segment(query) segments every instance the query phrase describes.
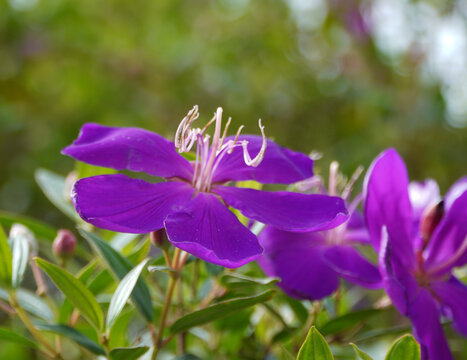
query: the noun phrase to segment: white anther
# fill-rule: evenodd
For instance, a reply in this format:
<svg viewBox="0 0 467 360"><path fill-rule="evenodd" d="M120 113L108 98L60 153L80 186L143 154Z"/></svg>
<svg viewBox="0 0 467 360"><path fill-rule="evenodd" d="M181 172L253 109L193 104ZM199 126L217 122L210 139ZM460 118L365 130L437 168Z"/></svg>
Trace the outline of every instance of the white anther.
<svg viewBox="0 0 467 360"><path fill-rule="evenodd" d="M257 155L252 160L247 148L248 143L249 142L245 140L241 142L243 149L244 161L246 165L256 167L262 162L267 146L267 139L264 131L264 127L261 123L261 119L259 119L259 127L262 134L263 141L262 144L261 148Z"/></svg>

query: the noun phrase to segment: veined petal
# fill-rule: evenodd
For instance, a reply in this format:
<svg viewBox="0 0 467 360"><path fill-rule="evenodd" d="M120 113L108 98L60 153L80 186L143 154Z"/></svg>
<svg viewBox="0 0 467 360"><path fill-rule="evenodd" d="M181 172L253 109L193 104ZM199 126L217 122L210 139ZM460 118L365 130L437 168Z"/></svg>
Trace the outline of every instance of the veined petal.
<svg viewBox="0 0 467 360"><path fill-rule="evenodd" d="M453 320L453 324L457 331L467 337L467 286L460 282L455 277L451 277L448 281L438 282L433 283L431 286L442 303L448 310L449 317Z"/></svg>
<svg viewBox="0 0 467 360"><path fill-rule="evenodd" d="M264 247L264 253L257 261L268 276L280 277L281 281L278 284L287 294L293 297L301 299L316 300L321 299L333 293L338 288L338 275L323 261L322 254L325 249L324 240L320 234L316 232L306 233L296 233L284 231L268 226L267 226L258 237L262 246Z"/></svg>
<svg viewBox="0 0 467 360"><path fill-rule="evenodd" d="M246 165L243 156L243 149L240 147L236 147L231 154L227 154L220 162L213 176L213 183L219 183L233 181L254 180L261 183L273 183L290 184L313 176L313 162L307 155L281 147L271 140L267 140L267 146L264 158L260 164L256 167ZM260 151L263 140L261 136L249 135L243 135L239 137L239 141L248 141L248 150L253 158ZM233 140L233 137L228 137L227 140Z"/></svg>
<svg viewBox="0 0 467 360"><path fill-rule="evenodd" d="M114 231L133 233L147 233L162 228L166 216L181 207L191 199L194 190L189 184L177 181L160 183L151 183L138 179L133 179L121 174L114 175L104 175L86 178L77 181L74 185L72 193L73 204L81 217L86 221L98 227Z"/></svg>
<svg viewBox="0 0 467 360"><path fill-rule="evenodd" d="M419 291L415 299L410 303L409 308L408 315L412 322L415 339L420 343L421 351L421 360L427 360L439 359L448 360L454 359L449 349L439 318L439 311L434 299L428 290L424 288L419 288Z"/></svg>
<svg viewBox="0 0 467 360"><path fill-rule="evenodd" d="M230 268L236 268L254 260L261 255L262 250L255 235L242 225L234 214L212 194L204 193L199 193L180 211L169 215L164 222L169 241L175 246L209 262Z"/></svg>
<svg viewBox="0 0 467 360"><path fill-rule="evenodd" d="M236 188L232 187L218 186L212 190L219 195L231 206L238 209L247 217L284 230L293 231L309 231L324 230L336 227L345 221L349 217L344 202L341 198L315 194L304 194L280 191L276 192L263 191L245 188Z"/></svg>
<svg viewBox="0 0 467 360"><path fill-rule="evenodd" d="M344 278L351 282L370 289L377 289L382 287L381 277L378 268L372 264L362 256L352 246L333 246L326 249L323 254L324 259L331 268Z"/></svg>
<svg viewBox="0 0 467 360"><path fill-rule="evenodd" d="M128 170L138 172L144 172L154 176L168 177L179 177L191 180L194 173L191 164L184 158L176 152L174 144L156 133L137 128L108 127L92 123L83 125L77 140L71 145L63 149L62 153L76 159L93 165L112 168L119 170Z"/></svg>
<svg viewBox="0 0 467 360"><path fill-rule="evenodd" d="M444 217L436 228L432 238L427 248L427 255L426 266L429 272L441 267L444 272L449 272L454 266L462 266L467 262L467 190L455 200Z"/></svg>
<svg viewBox="0 0 467 360"><path fill-rule="evenodd" d="M413 263L414 253L412 240L413 228L413 224L412 209L409 198L408 191L408 177L406 168L404 163L397 152L393 149L388 149L382 153L374 160L365 177L364 184L364 212L371 240L377 252L379 249L382 236L382 227L386 226L391 244L392 251L407 265Z"/></svg>

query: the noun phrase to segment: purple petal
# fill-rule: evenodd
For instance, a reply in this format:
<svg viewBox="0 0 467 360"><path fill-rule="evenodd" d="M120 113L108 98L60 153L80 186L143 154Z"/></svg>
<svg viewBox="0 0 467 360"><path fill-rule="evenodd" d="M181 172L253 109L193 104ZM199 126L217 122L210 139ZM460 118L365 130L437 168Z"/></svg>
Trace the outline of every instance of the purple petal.
<svg viewBox="0 0 467 360"><path fill-rule="evenodd" d="M453 184L446 194L444 198L445 204L445 209L448 211L456 199L466 191L467 191L467 176L464 176Z"/></svg>
<svg viewBox="0 0 467 360"><path fill-rule="evenodd" d="M362 216L358 211L354 211L351 215L346 225L345 237L346 243L366 244L364 245L370 244L370 239L368 231L366 225Z"/></svg>
<svg viewBox="0 0 467 360"><path fill-rule="evenodd" d="M425 181L419 182L414 181L410 183L408 188L410 201L412 205L414 216L415 219L419 219L423 213L426 207L434 204L439 202L441 199L438 185L436 181L432 179L426 179Z"/></svg>
<svg viewBox="0 0 467 360"><path fill-rule="evenodd" d="M236 216L212 194L204 193L199 193L180 211L169 215L165 221L165 225L169 241L175 246L209 262L230 268L236 268L254 260L261 255L262 250L255 235L239 222Z"/></svg>
<svg viewBox="0 0 467 360"><path fill-rule="evenodd" d="M219 186L212 191L219 195L231 206L238 209L247 217L284 230L293 231L310 231L330 229L344 222L348 217L344 202L341 198L314 194L309 195L287 192L270 192L251 189Z"/></svg>
<svg viewBox="0 0 467 360"><path fill-rule="evenodd" d="M448 310L448 316L453 320L453 324L457 331L467 337L467 287L455 278L451 277L448 281L438 282L433 283L431 287L435 291L437 296Z"/></svg>
<svg viewBox="0 0 467 360"><path fill-rule="evenodd" d="M437 227L427 248L428 257L427 255L426 265L432 272L436 269L441 269L447 273L452 267L464 265L467 261L467 191L466 191L456 199L445 216Z"/></svg>
<svg viewBox="0 0 467 360"><path fill-rule="evenodd" d="M296 233L284 231L268 226L259 235L260 244L264 247L264 254L257 261L268 276L280 277L281 281L278 285L290 296L301 299L316 300L321 299L333 293L338 288L338 275L323 261L322 254L326 247L321 245L324 241L321 235L315 232L309 233Z"/></svg>
<svg viewBox="0 0 467 360"><path fill-rule="evenodd" d="M388 235L392 242L391 246L393 251L402 259L403 263L408 264L413 261L413 249L412 238L413 226L412 209L408 194L408 177L405 165L403 161L394 149L388 149L379 155L373 162L365 177L364 186L364 208L365 216L372 243L376 250L379 251L383 225L387 227Z"/></svg>
<svg viewBox="0 0 467 360"><path fill-rule="evenodd" d="M129 170L137 172L144 172L154 176L159 176L167 178L178 177L191 180L193 173L192 165L184 158L176 152L174 144L157 134L138 128L123 128L102 126L98 124L88 123L83 126L77 140L71 145L62 150L62 153L76 159L93 165L113 168L119 170Z"/></svg>
<svg viewBox="0 0 467 360"><path fill-rule="evenodd" d="M422 356L421 357L422 360L431 360L436 359L449 360L453 358L448 346L442 327L439 320L439 312L435 301L429 291L424 288L419 288L419 291L415 299L409 304L409 316L413 324L414 336L420 344Z"/></svg>
<svg viewBox="0 0 467 360"><path fill-rule="evenodd" d="M323 255L325 260L331 268L337 272L341 276L351 282L370 289L382 288L381 277L378 268L372 264L358 253L359 252L350 246L333 246L325 250Z"/></svg>
<svg viewBox="0 0 467 360"><path fill-rule="evenodd" d="M160 183L151 183L138 179L133 179L123 175L117 174L115 175L104 175L80 179L74 185L72 196L74 206L81 217L86 221L98 227L114 231L133 233L147 233L163 227L163 222L168 214L178 209L190 200L194 190L189 184L177 181Z"/></svg>
<svg viewBox="0 0 467 360"><path fill-rule="evenodd" d="M242 147L237 147L230 155L226 155L221 161L213 177L213 183L219 183L233 181L254 180L261 183L275 183L290 184L313 176L313 162L307 155L281 147L271 140L267 140L267 147L263 161L257 167L247 166L244 161ZM239 136L239 141L247 140L249 143L247 148L252 158L258 154L262 144L262 137L251 135Z"/></svg>

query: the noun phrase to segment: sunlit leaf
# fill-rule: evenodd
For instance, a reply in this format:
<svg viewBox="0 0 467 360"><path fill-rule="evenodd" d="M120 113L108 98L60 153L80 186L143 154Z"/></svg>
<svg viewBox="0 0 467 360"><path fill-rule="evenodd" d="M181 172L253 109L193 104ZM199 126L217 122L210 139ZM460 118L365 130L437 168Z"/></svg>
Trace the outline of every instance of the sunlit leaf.
<svg viewBox="0 0 467 360"><path fill-rule="evenodd" d="M52 227L35 219L30 218L26 216L10 213L4 211L0 211L0 224L7 227L11 227L15 223L19 223L25 226L33 232L36 237L38 237L49 240L53 240L55 238L57 231Z"/></svg>
<svg viewBox="0 0 467 360"><path fill-rule="evenodd" d="M12 273L12 256L10 247L5 233L2 227L0 227L0 280L3 285L8 287L11 285Z"/></svg>
<svg viewBox="0 0 467 360"><path fill-rule="evenodd" d="M364 360L373 360L368 354L358 348L356 344L350 343L350 344L353 348L356 354L359 358L359 359Z"/></svg>
<svg viewBox="0 0 467 360"><path fill-rule="evenodd" d="M139 347L117 348L111 350L110 353L110 359L113 360L135 360L139 358L146 353L149 349L149 347L143 346Z"/></svg>
<svg viewBox="0 0 467 360"><path fill-rule="evenodd" d="M195 311L180 318L171 325L170 329L171 333L177 333L185 331L192 327L201 325L210 322L241 310L269 300L275 295L275 289L270 289L257 295L248 297L236 298L217 303L200 310Z"/></svg>
<svg viewBox="0 0 467 360"><path fill-rule="evenodd" d="M103 328L103 313L94 296L83 284L83 283L65 270L57 266L39 258L35 258L36 262L47 274L68 299L81 313L85 318L99 330Z"/></svg>
<svg viewBox="0 0 467 360"><path fill-rule="evenodd" d="M305 341L302 345L297 356L297 360L332 360L334 359L330 349L325 339L314 326L312 326L307 336Z"/></svg>
<svg viewBox="0 0 467 360"><path fill-rule="evenodd" d="M102 239L96 235L83 229L79 229L82 236L91 244L107 263L109 267L118 278L122 279L133 267L130 261L121 255ZM151 297L147 286L143 278L139 278L131 296L136 306L143 316L150 322L153 320L153 310Z"/></svg>
<svg viewBox="0 0 467 360"><path fill-rule="evenodd" d="M107 319L106 324L107 329L111 329L117 318L123 309L131 294L141 274L149 260L147 259L143 261L126 275L121 281L111 299L107 315Z"/></svg>
<svg viewBox="0 0 467 360"><path fill-rule="evenodd" d="M391 347L385 359L388 360L420 360L421 357L420 348L418 344L412 335L407 334L401 337L394 342Z"/></svg>
<svg viewBox="0 0 467 360"><path fill-rule="evenodd" d="M30 291L25 289L19 288L16 292L19 305L26 311L31 314L39 318L46 320L53 320L54 315L52 311L49 306L44 299L38 296L34 293ZM4 289L0 289L0 299L8 302L9 298L8 293Z"/></svg>
<svg viewBox="0 0 467 360"><path fill-rule="evenodd" d="M133 264L137 264L144 260L148 255L149 253L151 244L149 239L145 239L147 240L141 242L132 253L127 256L128 260L132 262Z"/></svg>
<svg viewBox="0 0 467 360"><path fill-rule="evenodd" d="M93 353L97 355L105 355L105 350L99 345L95 342L79 331L67 325L55 324L36 323L35 325L37 329L44 331L48 331L65 336L73 340Z"/></svg>
<svg viewBox="0 0 467 360"><path fill-rule="evenodd" d="M26 234L22 232L11 232L10 236L10 240L12 245L12 287L17 288L21 283L28 264L30 251L30 244ZM24 229L28 231L30 230ZM32 234L29 235L33 236Z"/></svg>
<svg viewBox="0 0 467 360"><path fill-rule="evenodd" d="M2 328L0 328L0 340L11 342L35 348L37 345L33 342L27 338L21 335L16 332L6 329Z"/></svg>

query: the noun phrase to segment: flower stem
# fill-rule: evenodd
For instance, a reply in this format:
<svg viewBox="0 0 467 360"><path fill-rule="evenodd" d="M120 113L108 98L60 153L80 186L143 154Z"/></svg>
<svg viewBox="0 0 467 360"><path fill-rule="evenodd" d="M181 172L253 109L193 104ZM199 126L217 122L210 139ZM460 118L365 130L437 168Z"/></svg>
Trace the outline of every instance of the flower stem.
<svg viewBox="0 0 467 360"><path fill-rule="evenodd" d="M62 359L61 355L57 353L53 347L45 340L39 332L34 326L25 312L18 303L15 292L11 291L9 294L10 300L10 304L26 327L36 339L38 341L48 350L51 354L43 352L48 358L53 359Z"/></svg>

